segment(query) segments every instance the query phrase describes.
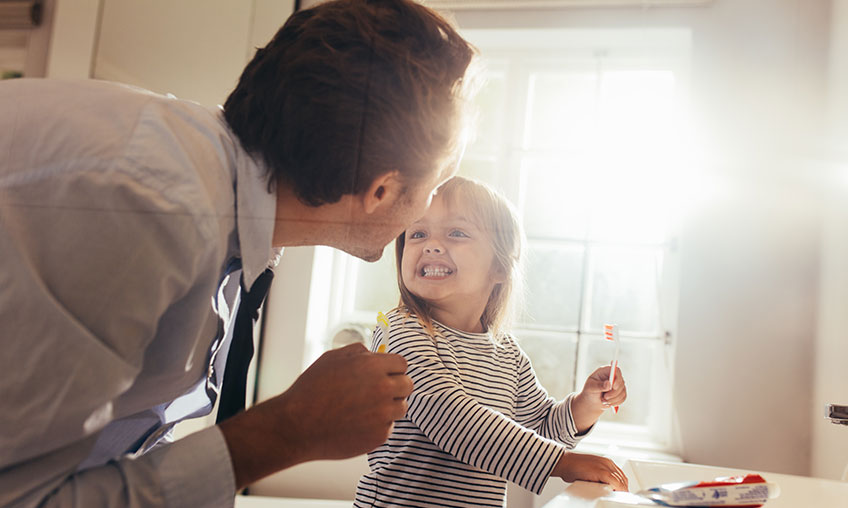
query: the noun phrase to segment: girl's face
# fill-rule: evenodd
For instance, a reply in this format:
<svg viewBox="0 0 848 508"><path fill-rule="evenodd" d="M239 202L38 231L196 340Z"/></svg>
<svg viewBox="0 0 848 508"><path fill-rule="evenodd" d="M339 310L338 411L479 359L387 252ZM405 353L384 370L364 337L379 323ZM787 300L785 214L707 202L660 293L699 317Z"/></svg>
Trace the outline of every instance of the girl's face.
<svg viewBox="0 0 848 508"><path fill-rule="evenodd" d="M446 311L452 315L460 314L469 320L478 322L494 286L505 279L495 265L491 238L488 233L478 227L459 205L450 210L437 193L426 214L406 230L401 268L402 279L409 291L428 302L436 310ZM434 317L443 322L437 311ZM444 323L455 327L455 323Z"/></svg>

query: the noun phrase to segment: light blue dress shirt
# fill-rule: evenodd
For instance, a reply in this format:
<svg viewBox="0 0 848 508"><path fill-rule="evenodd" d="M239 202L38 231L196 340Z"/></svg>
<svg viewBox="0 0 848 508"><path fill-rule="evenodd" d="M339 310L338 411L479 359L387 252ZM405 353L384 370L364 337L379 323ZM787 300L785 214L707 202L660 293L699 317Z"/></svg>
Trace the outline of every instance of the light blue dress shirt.
<svg viewBox="0 0 848 508"><path fill-rule="evenodd" d="M233 505L235 484L228 449L216 426L169 444L152 446L176 420L209 412L212 405L207 388L212 354L220 344L219 333L227 328L232 301L217 293L228 259L241 257L247 287L279 254L272 246L276 194L269 191L263 165L246 153L227 126L219 110L125 86L95 81L22 80L0 82L0 351L0 506L158 507L163 506L209 507Z"/></svg>

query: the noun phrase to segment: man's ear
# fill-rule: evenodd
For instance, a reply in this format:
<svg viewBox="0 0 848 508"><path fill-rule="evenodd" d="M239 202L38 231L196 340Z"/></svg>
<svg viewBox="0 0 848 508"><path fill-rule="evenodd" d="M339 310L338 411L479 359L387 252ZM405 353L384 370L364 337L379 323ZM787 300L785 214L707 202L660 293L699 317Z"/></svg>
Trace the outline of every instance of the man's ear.
<svg viewBox="0 0 848 508"><path fill-rule="evenodd" d="M370 214L383 205L391 205L402 193L403 189L403 185L400 180L400 171L394 170L385 173L376 177L366 191L363 197L363 208L366 214Z"/></svg>

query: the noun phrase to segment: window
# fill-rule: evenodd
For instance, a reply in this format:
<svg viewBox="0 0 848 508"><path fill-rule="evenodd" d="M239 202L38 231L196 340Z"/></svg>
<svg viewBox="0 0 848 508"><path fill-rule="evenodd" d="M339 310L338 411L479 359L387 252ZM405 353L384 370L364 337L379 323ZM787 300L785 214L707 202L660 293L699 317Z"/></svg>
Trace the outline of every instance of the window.
<svg viewBox="0 0 848 508"><path fill-rule="evenodd" d="M513 331L532 361L542 384L558 399L581 387L589 373L612 360L612 344L602 339L603 323L618 323L622 340L620 363L628 383L628 400L618 413L606 412L591 439L597 443L626 441L659 450L670 450L672 356L677 294L674 224L683 149L685 145L683 116L689 35L685 30L629 31L505 31L485 30L467 31L465 35L482 50L487 81L477 99L480 113L478 135L468 148L458 173L487 182L505 194L519 209L526 233L524 310ZM347 342L352 328L373 328L377 312L393 308L398 302L392 244L378 263L364 263L337 251L319 249L331 280L324 283L329 295L327 335L306 349L305 366L342 336Z"/></svg>

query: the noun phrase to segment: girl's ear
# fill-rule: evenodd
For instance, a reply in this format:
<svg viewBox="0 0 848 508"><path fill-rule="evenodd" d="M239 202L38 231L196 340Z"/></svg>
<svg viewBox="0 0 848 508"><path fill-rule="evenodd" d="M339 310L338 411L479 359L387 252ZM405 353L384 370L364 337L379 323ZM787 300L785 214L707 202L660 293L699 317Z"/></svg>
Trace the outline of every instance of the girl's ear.
<svg viewBox="0 0 848 508"><path fill-rule="evenodd" d="M497 284L506 282L507 278L507 274L505 268L498 263L493 261L490 275L493 281Z"/></svg>

